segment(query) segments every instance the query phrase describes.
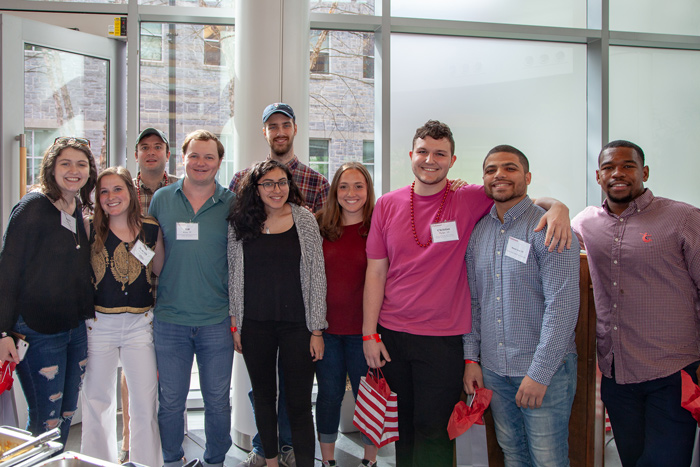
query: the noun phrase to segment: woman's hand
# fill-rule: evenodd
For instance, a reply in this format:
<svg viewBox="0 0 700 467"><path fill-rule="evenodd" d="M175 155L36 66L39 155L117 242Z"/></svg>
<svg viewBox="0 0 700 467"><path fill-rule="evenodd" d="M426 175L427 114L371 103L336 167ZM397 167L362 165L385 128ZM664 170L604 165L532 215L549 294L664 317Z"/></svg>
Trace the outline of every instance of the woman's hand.
<svg viewBox="0 0 700 467"><path fill-rule="evenodd" d="M363 341L363 349L367 364L371 368L382 368L386 363L391 361L389 354L383 342L372 340Z"/></svg>
<svg viewBox="0 0 700 467"><path fill-rule="evenodd" d="M13 338L8 336L4 338L0 339L0 363L8 360L13 362L19 365L20 362L15 345Z"/></svg>
<svg viewBox="0 0 700 467"><path fill-rule="evenodd" d="M239 332L234 332L233 334L234 350L239 353L242 354L241 336Z"/></svg>
<svg viewBox="0 0 700 467"><path fill-rule="evenodd" d="M323 336L322 334L316 334L312 333L310 340L310 352L314 362L323 359L324 350L325 346Z"/></svg>

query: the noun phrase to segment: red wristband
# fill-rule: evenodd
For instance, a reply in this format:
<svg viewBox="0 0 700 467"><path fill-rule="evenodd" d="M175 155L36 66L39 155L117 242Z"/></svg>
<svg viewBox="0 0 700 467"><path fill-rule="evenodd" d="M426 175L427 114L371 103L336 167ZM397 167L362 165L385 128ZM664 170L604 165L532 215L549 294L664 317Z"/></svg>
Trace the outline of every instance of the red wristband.
<svg viewBox="0 0 700 467"><path fill-rule="evenodd" d="M469 363L478 364L478 362L472 360L466 359L465 360L465 364L471 364Z"/></svg>
<svg viewBox="0 0 700 467"><path fill-rule="evenodd" d="M377 343L380 343L381 341L381 336L378 334L376 333L374 334L363 336L362 340L365 341L369 341L374 339Z"/></svg>
<svg viewBox="0 0 700 467"><path fill-rule="evenodd" d="M238 328L235 326L233 326L230 328L232 333L233 333L237 332Z"/></svg>

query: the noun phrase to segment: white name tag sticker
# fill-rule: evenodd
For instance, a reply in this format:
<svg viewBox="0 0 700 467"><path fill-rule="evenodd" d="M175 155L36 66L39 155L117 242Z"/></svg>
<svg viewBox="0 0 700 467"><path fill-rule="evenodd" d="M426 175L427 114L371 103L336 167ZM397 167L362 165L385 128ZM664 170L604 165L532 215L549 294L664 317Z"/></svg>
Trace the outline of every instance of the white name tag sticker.
<svg viewBox="0 0 700 467"><path fill-rule="evenodd" d="M459 240L459 238L457 230L456 221L446 221L448 222L437 223L431 224L431 232L433 243L438 243L442 242L455 241Z"/></svg>
<svg viewBox="0 0 700 467"><path fill-rule="evenodd" d="M510 257L524 264L526 264L530 249L531 245L527 242L518 239L513 237L509 237L509 239L506 250L505 256Z"/></svg>
<svg viewBox="0 0 700 467"><path fill-rule="evenodd" d="M61 225L65 228L72 232L74 234L77 232L76 227L76 218L71 215L70 215L63 211L61 211Z"/></svg>
<svg viewBox="0 0 700 467"><path fill-rule="evenodd" d="M148 266L148 265L154 256L155 252L146 246L141 240L137 240L131 249L130 253L138 259L144 266Z"/></svg>
<svg viewBox="0 0 700 467"><path fill-rule="evenodd" d="M198 223L193 223L177 222L176 225L176 240L198 240Z"/></svg>

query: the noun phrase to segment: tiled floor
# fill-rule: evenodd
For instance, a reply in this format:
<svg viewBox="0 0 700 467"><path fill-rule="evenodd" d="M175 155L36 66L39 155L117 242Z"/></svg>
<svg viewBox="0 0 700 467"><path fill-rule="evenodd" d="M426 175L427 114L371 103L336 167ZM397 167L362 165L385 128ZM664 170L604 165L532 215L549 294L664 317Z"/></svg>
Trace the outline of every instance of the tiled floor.
<svg viewBox="0 0 700 467"><path fill-rule="evenodd" d="M188 411L188 434L185 438L184 445L186 459L202 458L204 447L203 420L203 411ZM340 467L356 467L361 460L363 450L361 441L358 432L345 435L341 434L336 445L336 459ZM608 434L606 438L605 459L605 467L621 467L614 442ZM234 467L247 457L247 452L233 445L227 454L225 463L226 467ZM393 444L380 450L378 460L381 467L395 467ZM67 445L67 450L79 452L80 448L81 424L72 427ZM320 465L320 453L317 446L316 458L318 467ZM121 417L118 417L119 421L118 433L121 433Z"/></svg>

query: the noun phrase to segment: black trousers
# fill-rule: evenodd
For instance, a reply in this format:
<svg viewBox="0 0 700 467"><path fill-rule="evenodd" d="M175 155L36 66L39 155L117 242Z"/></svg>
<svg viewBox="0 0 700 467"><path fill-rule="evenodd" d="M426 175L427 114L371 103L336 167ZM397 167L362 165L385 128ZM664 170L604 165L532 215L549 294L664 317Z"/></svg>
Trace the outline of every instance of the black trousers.
<svg viewBox="0 0 700 467"><path fill-rule="evenodd" d="M314 374L314 364L310 352L310 332L304 322L257 321L246 318L241 333L242 352L252 384L256 423L266 457L271 458L276 457L278 453L277 424L277 360L279 351L279 364L284 376L284 385L296 462L299 467L313 467L315 444L311 399Z"/></svg>
<svg viewBox="0 0 700 467"><path fill-rule="evenodd" d="M399 439L396 444L396 467L453 467L454 443L449 440L447 429L449 418L462 393L464 368L462 336L423 336L394 331L378 326L391 360L382 369L391 390L397 393L398 405Z"/></svg>

